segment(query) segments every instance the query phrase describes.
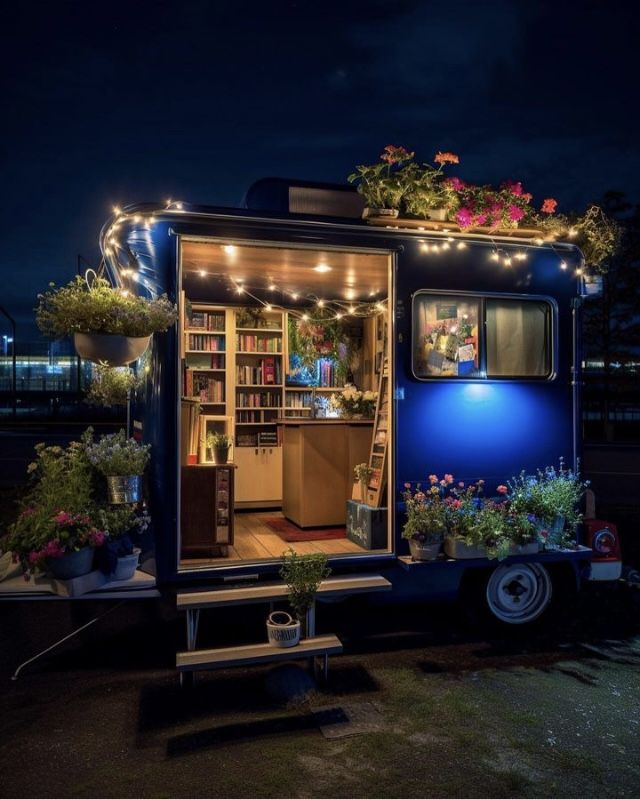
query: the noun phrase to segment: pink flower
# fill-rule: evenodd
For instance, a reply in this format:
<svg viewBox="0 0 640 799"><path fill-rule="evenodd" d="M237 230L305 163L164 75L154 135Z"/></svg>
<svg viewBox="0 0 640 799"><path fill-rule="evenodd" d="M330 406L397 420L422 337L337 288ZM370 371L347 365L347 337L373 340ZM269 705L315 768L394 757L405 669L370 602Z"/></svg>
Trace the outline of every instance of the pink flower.
<svg viewBox="0 0 640 799"><path fill-rule="evenodd" d="M475 218L474 223L479 226L481 226L485 224L487 220L487 215L484 213L479 213Z"/></svg>
<svg viewBox="0 0 640 799"><path fill-rule="evenodd" d="M415 494L414 499L418 501L424 501L426 498L425 494L421 491L419 491Z"/></svg>
<svg viewBox="0 0 640 799"><path fill-rule="evenodd" d="M465 207L461 207L457 212L455 218L460 227L464 229L473 226L473 215L470 209Z"/></svg>
<svg viewBox="0 0 640 799"><path fill-rule="evenodd" d="M106 537L103 531L96 530L91 533L90 540L94 546L99 547L103 545Z"/></svg>
<svg viewBox="0 0 640 799"><path fill-rule="evenodd" d="M499 485L496 489L498 493L503 495L508 493L508 487L504 485Z"/></svg>
<svg viewBox="0 0 640 799"><path fill-rule="evenodd" d="M70 514L64 511L60 511L54 518L54 520L57 524L64 525L70 522L72 518Z"/></svg>
<svg viewBox="0 0 640 799"><path fill-rule="evenodd" d="M521 182L506 181L506 182L502 184L502 187L509 190L513 195L518 196L522 196L523 192L523 188Z"/></svg>
<svg viewBox="0 0 640 799"><path fill-rule="evenodd" d="M452 177L445 179L444 183L448 186L455 191L461 191L465 188L466 184L464 181L457 177Z"/></svg>
<svg viewBox="0 0 640 799"><path fill-rule="evenodd" d="M454 482L454 477L450 474L445 474L444 476L444 480L446 484L450 484Z"/></svg>
<svg viewBox="0 0 640 799"><path fill-rule="evenodd" d="M465 483L462 481L461 480L458 484L459 489L460 488L464 488L465 487Z"/></svg>
<svg viewBox="0 0 640 799"><path fill-rule="evenodd" d="M547 539L549 535L549 531L547 530L541 530L540 532L540 536L544 539L546 540Z"/></svg>
<svg viewBox="0 0 640 799"><path fill-rule="evenodd" d="M552 214L555 212L557 205L557 201L552 198L546 198L543 202L541 209L542 213Z"/></svg>
<svg viewBox="0 0 640 799"><path fill-rule="evenodd" d="M454 509L458 509L462 506L462 502L459 500L456 499L452 500L450 504Z"/></svg>
<svg viewBox="0 0 640 799"><path fill-rule="evenodd" d="M412 489L411 488L411 483L407 482L404 483L404 488L408 490Z"/></svg>
<svg viewBox="0 0 640 799"><path fill-rule="evenodd" d="M33 550L29 553L28 558L28 562L33 565L34 564L40 559L41 553L35 550Z"/></svg>
<svg viewBox="0 0 640 799"><path fill-rule="evenodd" d="M509 219L513 222L517 222L524 217L524 212L521 208L516 205L511 205L508 207L508 211Z"/></svg>
<svg viewBox="0 0 640 799"><path fill-rule="evenodd" d="M439 479L436 474L431 474L428 478L432 486L438 483Z"/></svg>

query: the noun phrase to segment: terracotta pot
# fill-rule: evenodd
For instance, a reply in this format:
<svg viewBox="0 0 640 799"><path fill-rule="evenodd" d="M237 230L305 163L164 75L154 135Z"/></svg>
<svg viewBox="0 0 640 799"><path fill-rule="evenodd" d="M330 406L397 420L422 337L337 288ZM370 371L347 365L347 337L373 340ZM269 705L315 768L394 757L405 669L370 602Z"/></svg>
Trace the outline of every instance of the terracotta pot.
<svg viewBox="0 0 640 799"><path fill-rule="evenodd" d="M148 347L152 336L140 337L128 337L119 335L101 334L74 333L74 345L77 353L81 358L95 362L105 361L111 366L124 366L136 360L144 354Z"/></svg>

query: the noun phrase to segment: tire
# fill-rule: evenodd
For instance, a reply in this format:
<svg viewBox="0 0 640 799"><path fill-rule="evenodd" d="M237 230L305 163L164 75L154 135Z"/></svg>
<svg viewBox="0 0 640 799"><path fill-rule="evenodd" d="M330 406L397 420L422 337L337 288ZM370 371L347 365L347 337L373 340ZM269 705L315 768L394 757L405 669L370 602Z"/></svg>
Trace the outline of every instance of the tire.
<svg viewBox="0 0 640 799"><path fill-rule="evenodd" d="M553 595L553 582L548 570L538 563L515 563L500 564L494 570L470 573L464 585L463 600L469 614L474 622L488 622L490 626L504 629L527 627L542 620L551 603Z"/></svg>

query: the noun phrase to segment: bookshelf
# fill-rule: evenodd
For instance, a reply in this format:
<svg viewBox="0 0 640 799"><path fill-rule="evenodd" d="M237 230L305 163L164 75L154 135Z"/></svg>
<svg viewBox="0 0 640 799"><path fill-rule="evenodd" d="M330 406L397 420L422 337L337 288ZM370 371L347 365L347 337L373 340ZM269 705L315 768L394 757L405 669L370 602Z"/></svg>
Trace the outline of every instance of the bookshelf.
<svg viewBox="0 0 640 799"><path fill-rule="evenodd" d="M209 412L224 413L226 408L227 386L227 338L225 309L204 304L193 304L189 313L185 313L183 331L183 353L184 361L182 394L184 398L198 401Z"/></svg>

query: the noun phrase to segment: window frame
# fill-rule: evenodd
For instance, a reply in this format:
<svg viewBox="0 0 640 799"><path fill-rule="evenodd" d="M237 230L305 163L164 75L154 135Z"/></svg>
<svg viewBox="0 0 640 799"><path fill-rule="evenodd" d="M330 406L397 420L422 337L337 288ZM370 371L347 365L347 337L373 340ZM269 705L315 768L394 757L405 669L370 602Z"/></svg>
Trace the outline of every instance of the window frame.
<svg viewBox="0 0 640 799"><path fill-rule="evenodd" d="M465 291L441 289L420 289L411 295L411 344L410 359L412 377L421 382L467 382L471 384L493 382L530 382L541 383L554 381L557 377L558 349L558 308L557 301L548 295ZM458 375L418 375L415 370L414 355L416 344L416 331L415 326L416 304L424 294L432 298L455 297L479 302L478 339L479 367L477 376ZM486 301L491 299L546 303L549 307L548 325L549 355L549 374L538 376L513 376L487 376L487 338Z"/></svg>

